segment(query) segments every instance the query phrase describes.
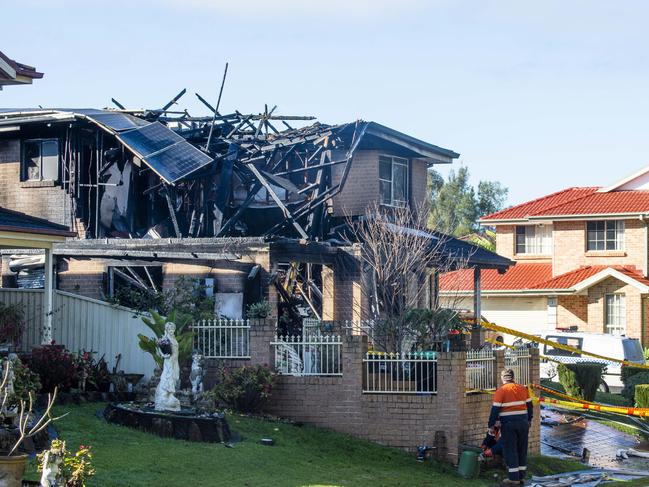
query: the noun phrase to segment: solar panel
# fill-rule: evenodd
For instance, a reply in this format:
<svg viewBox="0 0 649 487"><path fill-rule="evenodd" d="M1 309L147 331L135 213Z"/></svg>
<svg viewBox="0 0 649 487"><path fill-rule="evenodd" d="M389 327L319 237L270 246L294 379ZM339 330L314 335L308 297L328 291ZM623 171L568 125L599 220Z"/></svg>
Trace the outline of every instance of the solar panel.
<svg viewBox="0 0 649 487"><path fill-rule="evenodd" d="M103 112L101 113L87 114L86 116L118 132L133 129L147 125L148 122L128 114L113 112Z"/></svg>
<svg viewBox="0 0 649 487"><path fill-rule="evenodd" d="M158 122L153 122L139 128L122 132L117 135L121 142L135 152L141 155L145 163L157 172L165 181L172 183L211 163L213 159L202 152L173 131Z"/></svg>
<svg viewBox="0 0 649 487"><path fill-rule="evenodd" d="M164 150L150 157L146 158L146 162L167 181L172 183L196 171L212 162L212 158L202 152L187 142L184 141L171 146Z"/></svg>

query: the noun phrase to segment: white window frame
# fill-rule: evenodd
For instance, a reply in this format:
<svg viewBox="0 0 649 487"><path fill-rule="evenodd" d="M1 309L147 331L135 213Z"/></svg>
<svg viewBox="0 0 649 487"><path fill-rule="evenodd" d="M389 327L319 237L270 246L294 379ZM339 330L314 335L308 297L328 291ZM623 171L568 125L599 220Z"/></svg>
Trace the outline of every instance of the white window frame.
<svg viewBox="0 0 649 487"><path fill-rule="evenodd" d="M620 251L624 251L624 241L625 227L624 220L600 220L596 221L586 221L586 250L591 252ZM603 231L599 229L593 230L589 229L589 225L604 225ZM590 235L594 230L595 234L595 239L591 240Z"/></svg>
<svg viewBox="0 0 649 487"><path fill-rule="evenodd" d="M409 172L409 159L383 154L379 154L379 201L382 206L398 207L402 208L408 206L408 201L410 189ZM395 188L395 166L405 167L405 200L394 200ZM391 169L390 179L382 178L380 168L381 158L385 158L390 159ZM385 182L390 184L390 202L383 202L383 195L381 192L381 182Z"/></svg>
<svg viewBox="0 0 649 487"><path fill-rule="evenodd" d="M514 238L515 252L518 255L551 255L553 246L553 226L549 224L538 225L517 225L515 228L515 234ZM518 242L519 232L519 228L524 228L525 230L523 249L520 251ZM540 229L544 229L543 234L540 234Z"/></svg>
<svg viewBox="0 0 649 487"><path fill-rule="evenodd" d="M556 328L558 320L558 298L555 296L549 296L547 299L547 317L548 325Z"/></svg>
<svg viewBox="0 0 649 487"><path fill-rule="evenodd" d="M604 311L605 333L613 335L626 335L626 305L625 294L621 293L612 293L610 294L605 294Z"/></svg>

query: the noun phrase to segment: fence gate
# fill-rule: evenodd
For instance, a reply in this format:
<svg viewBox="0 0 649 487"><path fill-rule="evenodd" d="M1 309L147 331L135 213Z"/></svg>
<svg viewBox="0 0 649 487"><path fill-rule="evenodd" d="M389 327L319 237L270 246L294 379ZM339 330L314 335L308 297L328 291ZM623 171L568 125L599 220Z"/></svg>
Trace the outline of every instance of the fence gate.
<svg viewBox="0 0 649 487"><path fill-rule="evenodd" d="M515 381L521 384L527 385L531 383L530 367L531 359L530 350L527 348L523 348L519 349L507 349L505 352L505 367L510 368L514 371Z"/></svg>
<svg viewBox="0 0 649 487"><path fill-rule="evenodd" d="M191 326L194 332L194 344L196 349L206 358L244 358L242 359L250 358L250 324L248 320L213 319L196 322Z"/></svg>
<svg viewBox="0 0 649 487"><path fill-rule="evenodd" d="M278 337L270 344L274 349L275 369L279 374L301 376L339 376L343 374L342 361L342 340L340 336L318 335L311 335L307 336L298 336Z"/></svg>

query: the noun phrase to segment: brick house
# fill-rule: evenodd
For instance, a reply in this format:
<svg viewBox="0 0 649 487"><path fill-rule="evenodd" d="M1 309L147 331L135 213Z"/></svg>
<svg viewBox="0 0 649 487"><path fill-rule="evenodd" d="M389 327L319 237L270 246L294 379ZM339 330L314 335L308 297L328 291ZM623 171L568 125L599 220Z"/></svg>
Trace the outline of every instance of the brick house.
<svg viewBox="0 0 649 487"><path fill-rule="evenodd" d="M649 340L647 325L649 289L649 234L647 223L649 212L649 167L606 187L574 187L514 206L482 218L481 223L496 228L497 253L515 261L516 265L503 274L490 271L483 272L482 287L482 315L490 321L527 332L574 327L581 331L621 334L640 339L645 347ZM442 297L455 293L465 295L474 289L469 274L459 275L443 277L441 281ZM469 300L464 298L460 307L471 308Z"/></svg>
<svg viewBox="0 0 649 487"><path fill-rule="evenodd" d="M80 238L55 247L57 289L103 300L113 296L118 287L171 289L181 275L198 279L229 307L231 318L241 317L247 305L265 299L274 306L283 299L275 277L295 265L301 269L295 274L312 277L289 287L306 289L308 304L319 318L333 320L367 318L367 299L362 297L360 273L341 269L342 257L358 251L340 244L331 230L349 217L361 217L372 202L387 208L410 206L415 208L426 202L427 170L435 164L449 164L460 155L374 122L356 122L334 126L316 125L282 132L286 139L259 135L257 144L266 148L258 169L248 162L250 132L232 135L245 120L219 125L220 143L248 149L236 158L228 188L223 167L206 156L204 139L196 140L196 131L210 132L204 127L183 131L161 123L160 115L88 109L41 109L0 110L0 206L62 224L77 232ZM467 243L453 241L454 247L471 256L473 266L504 269L511 262ZM11 250L2 252L2 286L16 286L17 254ZM226 145L226 152L211 151L215 158L230 156ZM180 146L183 152L176 158L172 152ZM159 150L169 140L171 148ZM259 172L272 164L273 171ZM228 190L220 203L221 189ZM149 156L147 147L156 148ZM308 206L315 200L320 206Z"/></svg>

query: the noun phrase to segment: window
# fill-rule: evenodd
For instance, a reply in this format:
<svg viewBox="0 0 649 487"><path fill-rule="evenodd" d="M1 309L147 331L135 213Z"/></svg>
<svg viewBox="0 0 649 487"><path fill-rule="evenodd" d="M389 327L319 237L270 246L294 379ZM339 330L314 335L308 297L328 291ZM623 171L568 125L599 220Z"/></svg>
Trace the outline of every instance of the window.
<svg viewBox="0 0 649 487"><path fill-rule="evenodd" d="M403 158L384 156L379 156L379 176L380 202L382 205L402 207L406 206L408 199L408 160Z"/></svg>
<svg viewBox="0 0 649 487"><path fill-rule="evenodd" d="M516 226L516 254L536 254L547 255L552 253L552 225L526 225L526 226Z"/></svg>
<svg viewBox="0 0 649 487"><path fill-rule="evenodd" d="M605 332L614 335L624 335L626 331L626 315L625 294L607 294L605 297Z"/></svg>
<svg viewBox="0 0 649 487"><path fill-rule="evenodd" d="M557 321L557 297L547 297L547 315L548 325L556 329Z"/></svg>
<svg viewBox="0 0 649 487"><path fill-rule="evenodd" d="M624 221L620 220L611 220L607 221L593 221L587 222L587 251L593 251L616 250L623 250L624 246Z"/></svg>
<svg viewBox="0 0 649 487"><path fill-rule="evenodd" d="M59 178L59 146L58 139L33 139L24 141L23 146L22 171L22 179L29 181L57 181Z"/></svg>
<svg viewBox="0 0 649 487"><path fill-rule="evenodd" d="M575 348L582 349L582 339L574 337L558 336L547 336L546 339L555 342ZM559 348L555 348L552 346L546 344L544 350L544 354L548 356L556 356L579 357L582 355L580 354L564 350Z"/></svg>

